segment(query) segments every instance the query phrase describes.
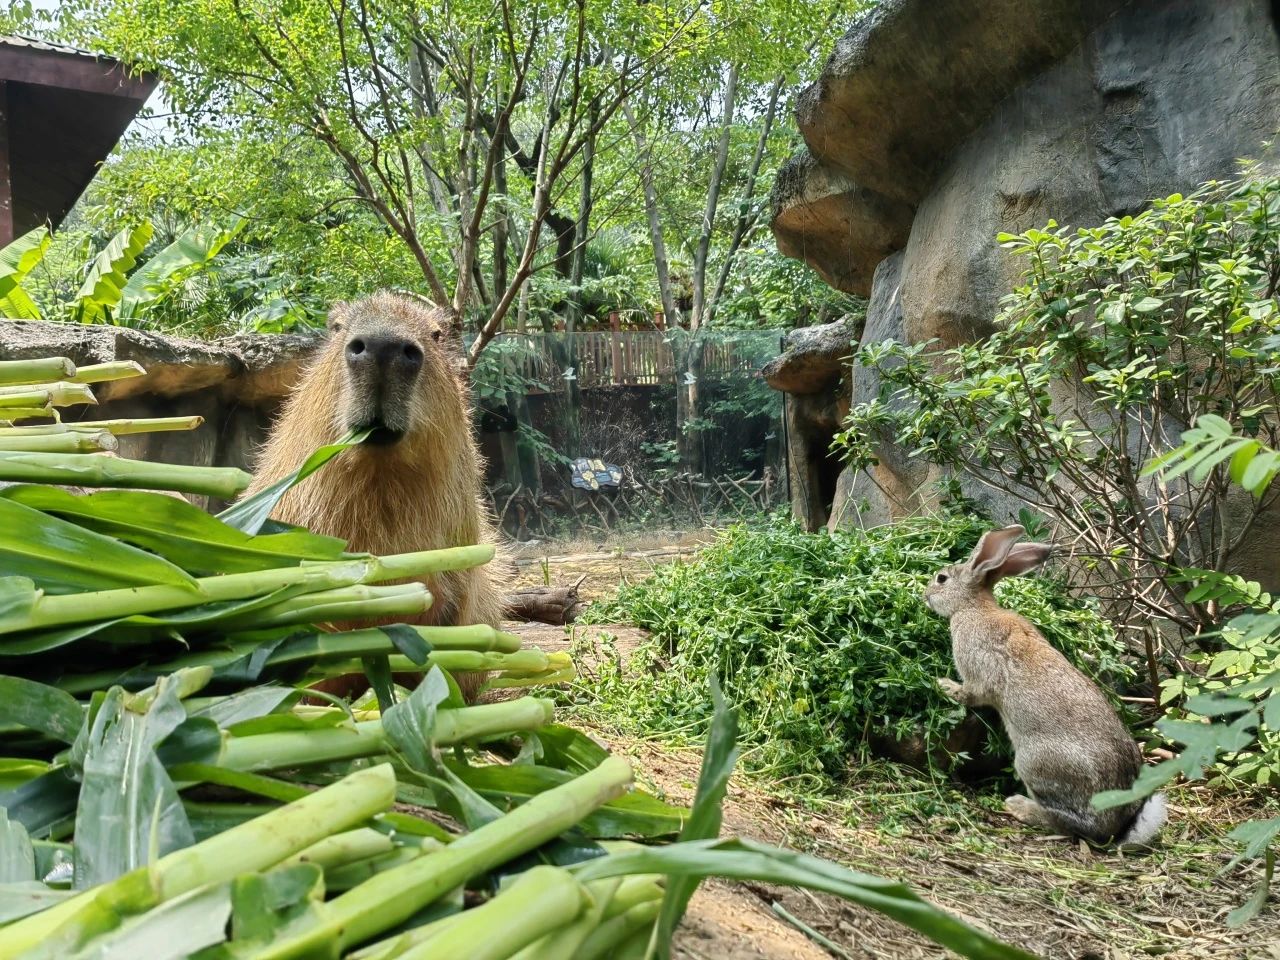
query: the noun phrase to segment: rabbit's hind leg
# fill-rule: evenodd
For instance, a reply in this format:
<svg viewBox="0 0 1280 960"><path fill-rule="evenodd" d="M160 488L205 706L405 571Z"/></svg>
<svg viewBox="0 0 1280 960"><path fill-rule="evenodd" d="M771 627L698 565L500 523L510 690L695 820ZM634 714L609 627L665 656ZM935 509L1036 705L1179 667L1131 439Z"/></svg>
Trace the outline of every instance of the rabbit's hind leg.
<svg viewBox="0 0 1280 960"><path fill-rule="evenodd" d="M1024 795L1015 795L1007 798L1004 805L1005 811L1019 821L1029 826L1054 831L1059 829L1058 823L1049 811L1034 800Z"/></svg>

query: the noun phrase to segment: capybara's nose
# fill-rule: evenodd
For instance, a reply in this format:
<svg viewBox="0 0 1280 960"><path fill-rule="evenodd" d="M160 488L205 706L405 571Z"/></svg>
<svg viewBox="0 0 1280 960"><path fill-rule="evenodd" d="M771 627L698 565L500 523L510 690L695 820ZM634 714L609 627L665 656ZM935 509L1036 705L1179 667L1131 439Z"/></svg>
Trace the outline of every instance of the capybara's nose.
<svg viewBox="0 0 1280 960"><path fill-rule="evenodd" d="M378 336L358 336L351 339L346 346L346 362L352 370L375 367L382 372L393 371L411 377L416 376L422 366L423 352L417 344L408 339Z"/></svg>

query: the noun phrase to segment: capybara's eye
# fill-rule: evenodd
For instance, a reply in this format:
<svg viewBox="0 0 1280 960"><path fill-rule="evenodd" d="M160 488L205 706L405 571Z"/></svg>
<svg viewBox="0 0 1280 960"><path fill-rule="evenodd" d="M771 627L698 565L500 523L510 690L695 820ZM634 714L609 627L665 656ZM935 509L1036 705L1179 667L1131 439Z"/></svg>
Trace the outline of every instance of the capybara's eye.
<svg viewBox="0 0 1280 960"><path fill-rule="evenodd" d="M442 337L442 331L438 330L433 330L431 336L434 341L440 341Z"/></svg>
<svg viewBox="0 0 1280 960"><path fill-rule="evenodd" d="M359 339L354 339L348 345L348 352L353 355L357 356L363 354L365 350L365 345L363 340Z"/></svg>
<svg viewBox="0 0 1280 960"><path fill-rule="evenodd" d="M943 584L948 581L948 576L943 573L939 573L936 578L936 582L939 584Z"/></svg>

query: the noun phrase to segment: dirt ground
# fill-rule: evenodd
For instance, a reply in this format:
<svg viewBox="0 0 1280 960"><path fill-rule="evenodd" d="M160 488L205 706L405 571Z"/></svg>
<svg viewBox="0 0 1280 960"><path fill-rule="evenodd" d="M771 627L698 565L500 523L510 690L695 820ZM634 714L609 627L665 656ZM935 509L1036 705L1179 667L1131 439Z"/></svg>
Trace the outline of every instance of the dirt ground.
<svg viewBox="0 0 1280 960"><path fill-rule="evenodd" d="M1237 931L1226 926L1227 913L1248 899L1262 876L1258 866L1239 867L1223 874L1235 849L1224 837L1231 825L1249 817L1274 816L1202 786L1176 788L1171 795L1171 822L1153 851L1120 855L1029 832L998 811L998 800L931 784L918 778L852 771L849 783L822 797L794 797L748 774L735 775L725 809L724 834L783 844L880 876L904 880L922 895L969 922L1049 960L1120 960L1156 956L1179 960L1280 960L1280 906L1274 893L1263 915ZM832 897L753 884L708 882L697 892L677 939L677 956L690 960L816 958L835 956L862 960L946 958L953 955L887 918ZM568 583L587 572L583 596L604 596L621 581L642 578L656 565L697 548L689 544L633 551L599 551L519 559L521 584ZM622 735L598 726L589 731L613 750L633 759L643 785L674 803L691 801L700 761L700 751ZM585 676L605 653L596 641L603 634L622 658L644 640L642 631L623 625L564 629L530 625L517 628L528 644L549 649L572 649ZM902 817L889 812L909 794L947 790L953 802L933 816ZM824 947L801 930L801 924L829 944Z"/></svg>

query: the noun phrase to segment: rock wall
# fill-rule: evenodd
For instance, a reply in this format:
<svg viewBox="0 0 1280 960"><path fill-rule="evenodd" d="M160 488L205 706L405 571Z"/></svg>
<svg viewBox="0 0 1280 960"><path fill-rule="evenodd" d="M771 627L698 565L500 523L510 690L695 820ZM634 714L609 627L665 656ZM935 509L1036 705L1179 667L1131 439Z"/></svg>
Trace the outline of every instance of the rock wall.
<svg viewBox="0 0 1280 960"><path fill-rule="evenodd" d="M1239 157L1256 156L1280 128L1280 1L1258 0L884 0L841 39L818 79L797 101L796 118L806 146L782 169L774 185L772 226L781 252L808 262L833 286L871 298L862 339L940 340L945 346L975 340L989 331L1000 297L1016 283L1020 266L995 245L997 232L1021 232L1050 220L1082 226L1136 211L1150 198L1188 190L1206 180L1232 177ZM922 503L931 471L886 447L874 476L841 474L829 511L830 524L874 522L911 512ZM852 403L875 395L874 373L859 368L846 377ZM1014 504L988 501L996 515L1010 513Z"/></svg>
<svg viewBox="0 0 1280 960"><path fill-rule="evenodd" d="M182 464L251 467L254 452L318 339L301 335L234 337L214 344L169 337L126 328L39 322L0 321L0 360L66 355L78 365L134 360L147 369L148 376L93 385L99 405L67 408L62 413L69 420L89 420L200 415L205 424L193 431L140 434L119 438L122 456ZM221 507L201 497L189 498L203 507Z"/></svg>

